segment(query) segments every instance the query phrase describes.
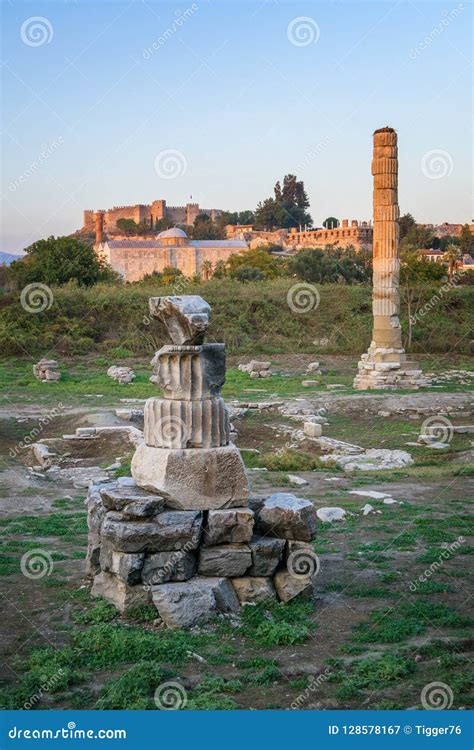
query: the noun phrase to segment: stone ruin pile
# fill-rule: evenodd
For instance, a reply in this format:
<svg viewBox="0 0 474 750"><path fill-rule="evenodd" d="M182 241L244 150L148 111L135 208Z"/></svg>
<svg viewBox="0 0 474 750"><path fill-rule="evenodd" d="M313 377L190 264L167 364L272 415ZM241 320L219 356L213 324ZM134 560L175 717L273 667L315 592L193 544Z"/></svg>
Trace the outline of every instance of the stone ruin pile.
<svg viewBox="0 0 474 750"><path fill-rule="evenodd" d="M43 358L38 363L33 365L33 371L34 377L43 382L50 382L59 381L61 378L61 374L59 368L59 364L56 360Z"/></svg>
<svg viewBox="0 0 474 750"><path fill-rule="evenodd" d="M205 622L218 614L238 614L242 604L255 604L272 598L285 602L311 589L317 561L311 546L318 516L311 502L287 493L277 493L265 500L249 501L249 486L239 450L229 441L229 417L220 392L225 379L225 345L204 343L211 307L199 296L150 298L150 312L165 325L173 343L155 353L153 382L161 386L163 397L152 397L146 402L143 442L139 443L132 462L132 476L90 487L87 501L89 533L87 572L93 579L92 595L103 597L123 612L139 604L153 603L161 620L170 627L186 627Z"/></svg>
<svg viewBox="0 0 474 750"><path fill-rule="evenodd" d="M270 369L271 362L263 361L253 360L247 364L239 364L238 368L240 371L249 373L250 378L254 379L271 377L272 373Z"/></svg>
<svg viewBox="0 0 474 750"><path fill-rule="evenodd" d="M125 366L114 366L109 367L107 371L107 376L108 376L115 380L121 385L128 384L132 382L135 378L135 374L132 368Z"/></svg>

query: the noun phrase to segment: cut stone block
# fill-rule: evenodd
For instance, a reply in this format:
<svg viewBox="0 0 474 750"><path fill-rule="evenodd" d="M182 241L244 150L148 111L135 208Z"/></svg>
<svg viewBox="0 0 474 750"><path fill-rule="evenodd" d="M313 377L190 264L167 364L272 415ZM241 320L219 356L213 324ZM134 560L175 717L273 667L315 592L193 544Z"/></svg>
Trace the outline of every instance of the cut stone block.
<svg viewBox="0 0 474 750"><path fill-rule="evenodd" d="M148 492L137 486L128 486L115 482L99 487L99 493L104 507L108 510L113 510L122 512L139 517L151 516L162 510L164 506L164 499L158 495Z"/></svg>
<svg viewBox="0 0 474 750"><path fill-rule="evenodd" d="M171 551L185 548L189 551L197 547L200 539L202 523L202 516L200 512L188 511L182 512L170 511L161 513L150 522L124 521L113 512L109 512L104 520L102 527L102 538L108 541L111 546L119 551L130 552L145 552Z"/></svg>
<svg viewBox="0 0 474 750"><path fill-rule="evenodd" d="M283 602L287 602L301 595L305 596L310 594L312 587L311 579L305 578L299 578L295 577L285 570L279 570L275 575L273 580L279 599Z"/></svg>
<svg viewBox="0 0 474 750"><path fill-rule="evenodd" d="M249 545L252 556L252 565L247 571L250 576L264 577L273 575L282 557L285 546L285 540L283 539L268 537L253 537Z"/></svg>
<svg viewBox="0 0 474 750"><path fill-rule="evenodd" d="M198 570L200 575L209 576L221 576L230 577L243 576L251 565L252 559L250 548L246 545L229 544L210 547L201 547L199 551L199 563Z"/></svg>
<svg viewBox="0 0 474 750"><path fill-rule="evenodd" d="M276 599L276 594L275 589L271 578L263 577L248 577L233 578L232 583L240 603L243 604L259 604L271 599Z"/></svg>
<svg viewBox="0 0 474 750"><path fill-rule="evenodd" d="M99 534L93 532L89 532L85 566L85 573L86 577L92 577L96 575L100 572L100 562L101 538Z"/></svg>
<svg viewBox="0 0 474 750"><path fill-rule="evenodd" d="M100 534L101 527L106 514L106 510L103 506L98 486L92 486L89 490L86 503L87 503L87 520L89 532L97 534Z"/></svg>
<svg viewBox="0 0 474 750"><path fill-rule="evenodd" d="M239 601L231 583L226 578L203 578L195 577L189 581L181 583L167 583L154 587L152 591L152 599L161 617L168 627L189 627L207 622L220 613L238 613L240 609Z"/></svg>
<svg viewBox="0 0 474 750"><path fill-rule="evenodd" d="M138 584L141 580L141 573L145 558L145 553L126 553L114 550L107 544L102 544L100 555L100 565L101 569L113 574L125 583L132 585Z"/></svg>
<svg viewBox="0 0 474 750"><path fill-rule="evenodd" d="M132 475L139 486L165 495L167 506L183 510L218 509L232 507L243 507L248 504L249 490L245 469L239 450L233 445L219 448L203 449L173 450L154 448L142 444L138 446L132 461Z"/></svg>
<svg viewBox="0 0 474 750"><path fill-rule="evenodd" d="M204 531L204 545L211 546L226 543L246 543L251 540L254 523L254 512L249 508L237 508L235 509L210 510L208 514L207 525Z"/></svg>
<svg viewBox="0 0 474 750"><path fill-rule="evenodd" d="M171 581L176 582L189 580L194 574L196 569L196 558L193 553L180 550L172 552L160 552L146 556L141 574L143 582L150 586L154 586Z"/></svg>
<svg viewBox="0 0 474 750"><path fill-rule="evenodd" d="M314 537L317 521L316 509L310 501L288 493L275 493L265 501L259 515L259 525L262 533L282 538L309 541Z"/></svg>
<svg viewBox="0 0 474 750"><path fill-rule="evenodd" d="M122 613L135 606L144 605L149 603L149 593L141 585L135 586L130 586L112 574L103 571L95 577L91 591L92 597L99 597L103 598L113 605Z"/></svg>
<svg viewBox="0 0 474 750"><path fill-rule="evenodd" d="M322 436L322 425L317 423L311 422L304 422L303 429L305 435L314 438Z"/></svg>

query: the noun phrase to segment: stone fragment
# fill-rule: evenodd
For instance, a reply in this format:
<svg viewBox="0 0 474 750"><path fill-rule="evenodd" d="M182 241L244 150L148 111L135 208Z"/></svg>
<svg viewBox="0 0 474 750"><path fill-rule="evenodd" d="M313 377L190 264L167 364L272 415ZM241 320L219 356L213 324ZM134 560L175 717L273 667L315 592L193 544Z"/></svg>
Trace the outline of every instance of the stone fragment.
<svg viewBox="0 0 474 750"><path fill-rule="evenodd" d="M389 498L392 496L387 493L369 490L353 490L348 493L363 497L367 497L373 499L382 500L385 498Z"/></svg>
<svg viewBox="0 0 474 750"><path fill-rule="evenodd" d="M172 342L178 346L187 345L198 345L203 342L207 331L211 309L208 303L201 297L197 295L187 295L185 296L151 297L149 301L150 312L153 317L157 317L165 326Z"/></svg>
<svg viewBox="0 0 474 750"><path fill-rule="evenodd" d="M160 552L146 556L141 575L143 582L149 586L153 586L172 581L174 582L185 581L189 579L194 575L196 568L196 558L193 553L182 550L178 550L173 552Z"/></svg>
<svg viewBox="0 0 474 750"><path fill-rule="evenodd" d="M316 438L322 436L322 425L318 423L310 422L304 422L303 427L303 431L305 435L312 438Z"/></svg>
<svg viewBox="0 0 474 750"><path fill-rule="evenodd" d="M58 362L51 359L43 358L33 366L33 373L36 378L44 382L52 382L60 380L61 375Z"/></svg>
<svg viewBox="0 0 474 750"><path fill-rule="evenodd" d="M365 517L367 515L374 511L374 507L371 504L367 503L361 509L362 512Z"/></svg>
<svg viewBox="0 0 474 750"><path fill-rule="evenodd" d="M254 512L249 508L236 508L235 509L213 510L208 511L207 524L204 530L204 544L210 546L228 543L246 543L251 541L254 523Z"/></svg>
<svg viewBox="0 0 474 750"><path fill-rule="evenodd" d="M310 541L315 533L317 519L316 510L310 501L288 493L275 493L265 501L259 515L259 525L262 533L288 539L297 539L303 541Z"/></svg>
<svg viewBox="0 0 474 750"><path fill-rule="evenodd" d="M149 593L140 585L134 586L130 586L116 576L103 570L101 573L95 576L91 592L92 597L100 597L112 604L122 613L133 607L149 603Z"/></svg>
<svg viewBox="0 0 474 750"><path fill-rule="evenodd" d="M220 343L206 343L199 346L174 346L166 345L156 352L152 362L154 368L155 380L162 390L164 399L192 401L213 398L218 398L225 380L225 345Z"/></svg>
<svg viewBox="0 0 474 750"><path fill-rule="evenodd" d="M100 572L100 562L101 538L99 534L93 532L89 532L88 537L88 543L86 555L85 570L85 575L90 578L96 575Z"/></svg>
<svg viewBox="0 0 474 750"><path fill-rule="evenodd" d="M303 478L297 476L289 473L288 478L289 483L295 486L301 487L307 485L308 485L308 481Z"/></svg>
<svg viewBox="0 0 474 750"><path fill-rule="evenodd" d="M108 510L120 511L122 520L129 520L147 518L154 516L162 510L163 510L165 502L163 498L155 494L145 491L138 487L128 487L119 485L115 482L108 485L102 486L99 490L103 505Z"/></svg>
<svg viewBox="0 0 474 750"><path fill-rule="evenodd" d="M240 604L260 604L272 599L276 598L275 588L271 579L267 577L247 577L232 578L232 584L239 600Z"/></svg>
<svg viewBox="0 0 474 750"><path fill-rule="evenodd" d="M249 544L252 556L252 563L247 572L250 576L264 577L273 575L282 557L285 546L285 540L271 537L260 537L254 536Z"/></svg>
<svg viewBox="0 0 474 750"><path fill-rule="evenodd" d="M132 368L128 367L114 366L110 366L107 371L107 375L118 382L120 384L128 384L132 382L135 378L135 374Z"/></svg>
<svg viewBox="0 0 474 750"><path fill-rule="evenodd" d="M303 577L299 578L294 576L286 570L281 570L276 572L273 580L278 597L282 602L286 602L290 601L296 597L302 595L302 596L307 595L312 591L312 583L310 578Z"/></svg>
<svg viewBox="0 0 474 750"><path fill-rule="evenodd" d="M200 539L202 520L202 513L192 511L165 511L154 517L152 521L143 522L133 521L124 521L114 512L107 513L102 525L102 537L115 549L126 552L147 552L170 551L181 549L185 546L189 550L196 548Z"/></svg>
<svg viewBox="0 0 474 750"><path fill-rule="evenodd" d="M316 380L303 380L302 382L302 386L305 387L312 387L318 385L320 381Z"/></svg>
<svg viewBox="0 0 474 750"><path fill-rule="evenodd" d="M356 456L335 453L330 456L322 456L320 460L324 463L327 459L333 461L340 467L349 472L359 469L364 471L379 470L395 468L402 468L412 464L413 460L408 452L400 450L378 449L369 449Z"/></svg>
<svg viewBox="0 0 474 750"><path fill-rule="evenodd" d="M218 448L202 449L173 450L154 448L141 444L137 449L132 460L132 474L137 484L143 488L165 495L167 506L178 509L216 509L234 507L245 507L248 503L249 489L244 465L238 449L233 445Z"/></svg>
<svg viewBox="0 0 474 750"><path fill-rule="evenodd" d="M199 551L199 558L198 571L200 575L209 576L223 576L228 577L243 576L251 565L252 561L252 557L250 549L248 545L228 544L211 547L201 547Z"/></svg>
<svg viewBox="0 0 474 750"><path fill-rule="evenodd" d="M186 582L178 583L167 583L153 587L152 599L162 619L168 627L189 627L207 622L220 613L238 614L240 608L239 601L231 583L224 578L204 578L196 577Z"/></svg>
<svg viewBox="0 0 474 750"><path fill-rule="evenodd" d="M101 569L115 575L126 584L133 585L140 583L141 579L141 573L145 558L145 553L127 553L114 550L109 545L104 543L101 548L100 555L100 565Z"/></svg>
<svg viewBox="0 0 474 750"><path fill-rule="evenodd" d="M316 373L321 374L320 367L320 363L318 362L312 362L308 364L307 368L307 372Z"/></svg>
<svg viewBox="0 0 474 750"><path fill-rule="evenodd" d="M317 517L321 520L319 521L333 523L331 522L343 520L346 515L346 511L344 509L336 507L325 507L317 509Z"/></svg>

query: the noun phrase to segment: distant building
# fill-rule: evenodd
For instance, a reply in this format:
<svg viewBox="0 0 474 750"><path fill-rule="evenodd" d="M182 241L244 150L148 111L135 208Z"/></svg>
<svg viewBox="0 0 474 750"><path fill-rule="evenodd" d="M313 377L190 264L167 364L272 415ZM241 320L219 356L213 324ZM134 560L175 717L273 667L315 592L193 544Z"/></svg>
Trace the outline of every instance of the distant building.
<svg viewBox="0 0 474 750"><path fill-rule="evenodd" d="M321 228L315 229L306 229L298 231L296 228L267 231L254 230L251 225L226 225L227 237L243 239L248 243L251 248L269 245L280 245L286 250L295 252L305 248L324 248L327 244L343 249L351 246L358 250L372 248L372 242L373 230L370 222L352 220L350 224L348 219L343 219L339 227L332 229Z"/></svg>
<svg viewBox="0 0 474 750"><path fill-rule="evenodd" d="M104 231L109 235L120 232L117 226L118 219L131 219L137 224L146 224L152 231L157 221L166 218L176 224L193 225L197 216L201 213L209 215L212 220L216 220L222 211L218 209L201 209L198 203L189 203L181 207L167 206L164 199L154 201L150 204L140 204L117 207L101 211L104 216ZM83 230L94 231L94 210L84 210L83 215Z"/></svg>
<svg viewBox="0 0 474 750"><path fill-rule="evenodd" d="M423 226L431 231L434 237L442 238L448 236L452 236L456 237L460 236L462 228L465 224L453 224L447 222L440 224L436 225L432 224L425 224L421 226ZM472 234L474 234L474 223L465 222L467 223Z"/></svg>
<svg viewBox="0 0 474 750"><path fill-rule="evenodd" d="M431 249L424 249L420 251L420 255L426 260L433 263L444 263L444 251L437 249L429 248Z"/></svg>
<svg viewBox="0 0 474 750"><path fill-rule="evenodd" d="M136 238L124 239L106 238L100 212L95 219L96 233L95 252L127 281L137 281L149 274L163 271L165 267L177 268L187 277L203 273L205 269L204 263L210 263L213 269L219 261L227 261L232 254L242 252L248 248L246 242L241 240L190 240L182 229L175 228L160 232L153 240Z"/></svg>

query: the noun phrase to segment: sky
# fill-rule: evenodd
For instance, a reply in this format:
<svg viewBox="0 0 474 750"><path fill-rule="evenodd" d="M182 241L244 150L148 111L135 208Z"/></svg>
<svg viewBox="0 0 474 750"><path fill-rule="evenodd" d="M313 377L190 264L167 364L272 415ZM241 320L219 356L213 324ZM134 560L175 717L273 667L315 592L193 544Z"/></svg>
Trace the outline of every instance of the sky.
<svg viewBox="0 0 474 750"><path fill-rule="evenodd" d="M328 216L364 220L371 219L372 187L370 169L373 130L388 124L399 134L400 208L425 223L473 221L472 186L472 3L405 0L290 2L279 0L182 0L178 2L62 0L53 2L6 0L2 3L3 27L2 60L2 227L0 250L15 254L40 238L71 233L82 226L82 210L151 202L163 197L169 205L184 205L191 199L202 207L234 210L254 209L258 202L272 195L275 182L289 172L304 180L316 227Z"/></svg>

